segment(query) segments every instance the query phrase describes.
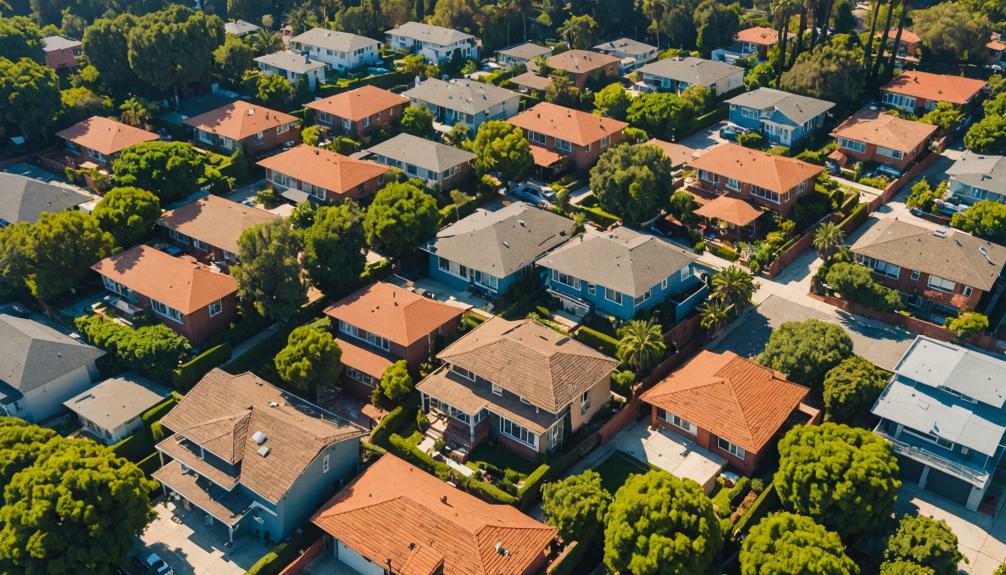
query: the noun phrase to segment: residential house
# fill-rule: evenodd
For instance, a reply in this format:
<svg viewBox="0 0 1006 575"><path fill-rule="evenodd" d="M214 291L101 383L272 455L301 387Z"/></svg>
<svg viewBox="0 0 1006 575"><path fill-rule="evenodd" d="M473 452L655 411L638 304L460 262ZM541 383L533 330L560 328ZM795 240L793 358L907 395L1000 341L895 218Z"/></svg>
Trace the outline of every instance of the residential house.
<svg viewBox="0 0 1006 575"><path fill-rule="evenodd" d="M998 65L1002 67L1003 60L1006 55L1006 41L1003 41L1000 33L992 32L990 41L985 44L985 46L987 53L987 61L994 66Z"/></svg>
<svg viewBox="0 0 1006 575"><path fill-rule="evenodd" d="M479 42L477 38L469 34L457 30L418 22L411 21L386 32L387 43L394 50L403 50L423 55L428 61L434 64L452 60L456 53L463 60L479 61Z"/></svg>
<svg viewBox="0 0 1006 575"><path fill-rule="evenodd" d="M238 20L226 22L224 25L225 34L232 35L239 37L243 37L254 34L259 31L261 27L252 23L239 19Z"/></svg>
<svg viewBox="0 0 1006 575"><path fill-rule="evenodd" d="M692 148L679 144L665 141L654 138L650 138L645 144L657 146L671 162L674 170L678 171L686 167L693 159L699 155L698 151Z"/></svg>
<svg viewBox="0 0 1006 575"><path fill-rule="evenodd" d="M830 134L836 139L839 148L828 157L844 167L849 159L865 162L875 162L887 166L893 175L899 175L923 156L928 150L929 142L937 130L936 126L900 118L891 114L868 109L863 109L838 125Z"/></svg>
<svg viewBox="0 0 1006 575"><path fill-rule="evenodd" d="M389 167L369 160L356 159L325 149L304 144L261 160L257 164L266 169L266 179L278 189L284 197L296 203L307 201L322 203L331 203L349 199L361 201L370 199L384 184Z"/></svg>
<svg viewBox="0 0 1006 575"><path fill-rule="evenodd" d="M931 230L895 219L884 219L875 223L851 247L858 262L874 271L873 277L880 283L900 292L904 303L924 314L956 316L958 312L989 309L1002 290L999 282L1006 262L1006 247L953 230Z"/></svg>
<svg viewBox="0 0 1006 575"><path fill-rule="evenodd" d="M647 63L657 59L659 52L657 47L630 38L625 37L602 43L593 47L595 51L618 58L620 62L619 72L623 74L629 73Z"/></svg>
<svg viewBox="0 0 1006 575"><path fill-rule="evenodd" d="M71 39L61 36L48 36L42 39L46 66L55 69L73 68L80 66L80 59L83 55L82 44L80 41Z"/></svg>
<svg viewBox="0 0 1006 575"><path fill-rule="evenodd" d="M964 151L961 157L957 160L945 172L948 177L948 190L950 194L950 200L958 205L958 209L962 209L979 201L989 201L1001 203L1006 203L1006 157L1002 156L977 154L970 151Z"/></svg>
<svg viewBox="0 0 1006 575"><path fill-rule="evenodd" d="M331 554L348 569L339 572L367 574L403 573L450 575L494 574L540 575L547 569L549 550L556 538L556 530L507 505L490 504L445 482L410 463L389 454L380 458L321 508L311 519L325 534Z"/></svg>
<svg viewBox="0 0 1006 575"><path fill-rule="evenodd" d="M895 53L896 62L902 67L917 66L920 62L922 51L922 43L920 37L909 29L903 29ZM898 28L891 28L887 33L887 37L889 42L893 43L897 36ZM889 57L890 46L885 51L885 56ZM883 35L883 32L878 32L878 38Z"/></svg>
<svg viewBox="0 0 1006 575"><path fill-rule="evenodd" d="M92 201L92 197L67 185L52 183L14 173L0 172L0 228L22 222L35 223L43 213L75 209L82 204Z"/></svg>
<svg viewBox="0 0 1006 575"><path fill-rule="evenodd" d="M752 91L743 93L727 101L729 105L729 119L734 124L762 134L773 144L787 146L797 146L823 126L828 112L836 105L830 102L769 88L759 88Z"/></svg>
<svg viewBox="0 0 1006 575"><path fill-rule="evenodd" d="M283 50L256 57L255 61L260 72L267 75L276 74L284 77L296 88L300 82L304 82L309 92L314 92L318 86L326 82L326 70L328 66L325 62L310 59L309 53L302 53L289 50Z"/></svg>
<svg viewBox="0 0 1006 575"><path fill-rule="evenodd" d="M409 105L409 99L398 94L370 85L365 85L358 88L307 103L306 107L316 111L315 120L318 124L344 133L354 134L361 138L367 137L375 128L393 125L400 121L405 107Z"/></svg>
<svg viewBox="0 0 1006 575"><path fill-rule="evenodd" d="M477 289L495 297L506 293L523 278L527 278L533 270L535 260L571 238L574 225L569 219L521 202L515 202L499 210L491 211L481 209L438 232L435 238L422 248L429 254L429 276L457 290Z"/></svg>
<svg viewBox="0 0 1006 575"><path fill-rule="evenodd" d="M975 511L984 503L988 496L999 497L998 492L989 493L1006 444L1006 412L1004 408L1006 361L979 351L919 335L900 360L886 388L872 408L872 413L881 419L874 432L889 442L898 461L899 478Z"/></svg>
<svg viewBox="0 0 1006 575"><path fill-rule="evenodd" d="M121 376L107 379L74 397L63 402L64 406L76 415L84 429L106 445L112 445L143 429L142 415L149 410L163 401L166 395L159 386L139 376L128 374Z"/></svg>
<svg viewBox="0 0 1006 575"><path fill-rule="evenodd" d="M887 106L911 113L921 115L936 108L937 103L946 102L962 108L967 107L976 100L985 87L985 81L950 75L946 75L915 71L906 71L880 88L882 103Z"/></svg>
<svg viewBox="0 0 1006 575"><path fill-rule="evenodd" d="M495 315L436 355L445 363L416 386L422 397L421 405L431 422L447 422L443 438L449 443L472 448L491 436L507 448L524 457L535 459L560 447L564 439L579 430L607 404L610 398L610 376L620 362L533 320L510 321Z"/></svg>
<svg viewBox="0 0 1006 575"><path fill-rule="evenodd" d="M95 361L105 355L104 351L83 343L37 321L0 314L0 340L3 352L0 356L0 415L21 418L33 423L40 423L62 413L62 402L88 389L99 376Z"/></svg>
<svg viewBox="0 0 1006 575"><path fill-rule="evenodd" d="M372 157L375 161L401 169L409 178L421 178L430 189L449 190L459 186L471 176L475 154L465 150L404 133L367 149L367 157Z"/></svg>
<svg viewBox="0 0 1006 575"><path fill-rule="evenodd" d="M681 92L694 85L708 87L714 96L719 97L736 90L744 88L744 68L727 63L693 57L674 57L655 61L641 67L642 81L651 90Z"/></svg>
<svg viewBox="0 0 1006 575"><path fill-rule="evenodd" d="M809 424L817 421L819 412L803 403L809 392L808 388L788 381L784 374L728 351L721 353L704 350L643 394L640 398L651 407L651 426L671 431L726 459L732 468L746 475L754 473L760 461L775 445L778 438L794 423Z"/></svg>
<svg viewBox="0 0 1006 575"><path fill-rule="evenodd" d="M527 42L497 51L496 56L496 61L502 66L506 68L512 68L520 66L527 66L528 63L538 57L547 56L551 55L552 48L532 42Z"/></svg>
<svg viewBox="0 0 1006 575"><path fill-rule="evenodd" d="M109 118L94 116L56 133L56 137L63 139L67 153L83 162L91 162L100 167L109 168L112 162L123 150L137 144L160 139L157 134L119 122Z"/></svg>
<svg viewBox="0 0 1006 575"><path fill-rule="evenodd" d="M280 216L258 208L244 205L213 195L208 195L184 205L164 212L157 222L158 226L164 229L173 242L187 249L191 248L193 255L200 260L231 263L237 263L239 250L238 242L242 233L251 227L278 219Z"/></svg>
<svg viewBox="0 0 1006 575"><path fill-rule="evenodd" d="M637 232L625 227L618 227L611 231L599 232L589 231L539 259L536 264L545 270L546 291L561 302L565 311L581 316L589 312L629 320L642 311L670 302L675 324L705 299L708 288L698 275L708 269L700 267L694 254L654 236Z"/></svg>
<svg viewBox="0 0 1006 575"><path fill-rule="evenodd" d="M558 70L566 73L577 88L585 88L588 82L600 83L606 80L617 81L619 70L619 59L613 56L591 51L574 49L549 56L546 60L547 67L552 70ZM529 66L529 70L537 72L537 68L532 60Z"/></svg>
<svg viewBox="0 0 1006 575"><path fill-rule="evenodd" d="M343 72L367 66L373 66L381 63L380 50L380 42L363 36L346 32L334 31L322 28L313 28L290 39L288 46L290 50L304 53L312 60L324 63L332 70L338 72Z"/></svg>
<svg viewBox="0 0 1006 575"><path fill-rule="evenodd" d="M624 129L629 125L624 122L545 102L541 103L509 119L510 123L522 129L530 144L535 164L543 170L559 171L569 166L578 171L585 171L591 168L605 150L624 141Z"/></svg>
<svg viewBox="0 0 1006 575"><path fill-rule="evenodd" d="M420 107L425 107L433 113L434 121L444 125L442 129L446 131L456 124L465 124L473 134L482 123L491 120L501 120L506 119L518 113L520 105L520 94L491 84L467 79L454 79L447 81L434 78L429 78L401 94Z"/></svg>
<svg viewBox="0 0 1006 575"><path fill-rule="evenodd" d="M102 277L104 288L119 297L109 305L129 315L134 315L148 306L166 325L196 345L227 329L235 315L237 304L237 282L232 276L216 272L190 258L174 257L149 246L139 245L102 260L91 267Z"/></svg>
<svg viewBox="0 0 1006 575"><path fill-rule="evenodd" d="M193 129L195 143L223 151L229 154L241 147L248 158L255 157L283 146L298 144L301 140L300 131L297 126L299 120L291 115L276 111L241 100L236 100L222 107L187 119L183 123Z"/></svg>
<svg viewBox="0 0 1006 575"><path fill-rule="evenodd" d="M554 80L550 77L545 77L529 71L518 75L511 78L509 82L511 85L516 86L521 93L529 93L543 99L548 88Z"/></svg>
<svg viewBox="0 0 1006 575"><path fill-rule="evenodd" d="M697 185L701 191L743 199L777 212L787 217L798 199L813 192L816 178L823 171L822 167L792 158L770 154L731 143L723 143L709 150L691 162L698 175Z"/></svg>
<svg viewBox="0 0 1006 575"><path fill-rule="evenodd" d="M711 59L732 64L738 60L753 57L760 61L767 60L768 51L778 43L778 31L773 28L757 26L740 30L734 37L734 42L730 46L713 50L711 54Z"/></svg>
<svg viewBox="0 0 1006 575"><path fill-rule="evenodd" d="M356 473L359 459L359 443L363 430L316 405L270 384L249 372L234 376L215 367L159 422L170 435L156 445L163 466L151 475L161 483L166 495L174 494L205 514L207 523L221 522L227 529L232 543L234 531L246 532L271 541L281 541L301 526L327 497Z"/></svg>
<svg viewBox="0 0 1006 575"><path fill-rule="evenodd" d="M378 282L369 285L343 298L325 310L337 329L337 342L342 352L341 362L344 367L342 379L347 391L360 398L369 399L372 391L388 367L398 360L406 360L411 371L416 372L421 364L432 357L432 353L457 329L465 307L438 301L388 283Z"/></svg>

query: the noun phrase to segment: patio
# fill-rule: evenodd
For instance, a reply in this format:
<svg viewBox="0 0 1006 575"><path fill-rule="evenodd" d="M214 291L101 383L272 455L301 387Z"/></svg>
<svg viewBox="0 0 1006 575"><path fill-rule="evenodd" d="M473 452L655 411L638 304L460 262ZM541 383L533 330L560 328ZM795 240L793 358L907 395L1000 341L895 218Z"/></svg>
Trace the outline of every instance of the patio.
<svg viewBox="0 0 1006 575"><path fill-rule="evenodd" d="M647 418L622 431L611 443L612 450L624 452L636 459L669 472L677 477L691 479L700 484L708 495L716 485L715 479L726 466L726 460L698 446L693 442L665 430L651 429Z"/></svg>
<svg viewBox="0 0 1006 575"><path fill-rule="evenodd" d="M448 304L458 306L465 309L476 308L488 311L492 311L494 304L486 298L467 290L462 291L456 290L444 284L426 277L415 279L410 279L397 275L392 275L386 281L393 284Z"/></svg>

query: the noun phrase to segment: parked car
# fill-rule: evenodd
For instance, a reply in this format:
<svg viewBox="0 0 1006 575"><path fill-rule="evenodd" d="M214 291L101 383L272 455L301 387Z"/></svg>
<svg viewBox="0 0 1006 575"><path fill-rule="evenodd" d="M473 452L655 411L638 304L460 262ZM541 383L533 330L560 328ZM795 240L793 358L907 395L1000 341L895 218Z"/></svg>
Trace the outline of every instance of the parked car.
<svg viewBox="0 0 1006 575"><path fill-rule="evenodd" d="M736 141L739 135L749 132L751 130L733 124L729 124L719 129L719 136L730 141Z"/></svg>
<svg viewBox="0 0 1006 575"><path fill-rule="evenodd" d="M535 206L547 208L555 203L557 196L555 191L548 186L532 180L528 180L517 185L513 192L514 195L522 199Z"/></svg>
<svg viewBox="0 0 1006 575"><path fill-rule="evenodd" d="M168 564L155 553L151 553L147 558L141 561L138 561L142 567L146 569L147 572L153 575L174 575L174 572Z"/></svg>

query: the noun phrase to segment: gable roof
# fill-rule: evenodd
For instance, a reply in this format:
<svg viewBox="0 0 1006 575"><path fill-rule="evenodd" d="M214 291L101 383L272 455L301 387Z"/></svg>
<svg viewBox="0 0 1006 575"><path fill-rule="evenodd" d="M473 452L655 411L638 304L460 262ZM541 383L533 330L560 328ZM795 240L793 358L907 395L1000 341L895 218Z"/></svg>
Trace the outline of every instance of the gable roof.
<svg viewBox="0 0 1006 575"><path fill-rule="evenodd" d="M413 21L405 23L398 27L387 31L387 35L401 36L411 38L418 41L431 43L436 45L445 46L453 44L456 42L468 39L474 39L474 36L457 30Z"/></svg>
<svg viewBox="0 0 1006 575"><path fill-rule="evenodd" d="M571 74L579 74L588 73L619 62L618 57L586 50L574 49L552 55L547 58L547 67L562 70Z"/></svg>
<svg viewBox="0 0 1006 575"><path fill-rule="evenodd" d="M638 297L697 259L694 254L651 235L637 232L625 227L620 227L608 232L587 232L537 261L538 265L574 276L580 280L606 287L632 297Z"/></svg>
<svg viewBox="0 0 1006 575"><path fill-rule="evenodd" d="M80 41L67 38L62 36L55 35L53 36L48 36L43 38L43 50L47 52L77 48L83 44Z"/></svg>
<svg viewBox="0 0 1006 575"><path fill-rule="evenodd" d="M544 135L565 140L580 146L586 146L594 143L605 137L621 132L629 124L610 118L596 115L546 102L541 102L533 107L507 120L512 125Z"/></svg>
<svg viewBox="0 0 1006 575"><path fill-rule="evenodd" d="M907 71L892 80L881 88L880 90L928 100L943 101L961 105L966 103L985 87L985 81L956 76L914 71Z"/></svg>
<svg viewBox="0 0 1006 575"><path fill-rule="evenodd" d="M190 314L235 293L237 289L237 282L233 277L213 271L189 258L175 257L147 245L139 245L102 260L91 266L96 272L148 298L155 300L184 314Z"/></svg>
<svg viewBox="0 0 1006 575"><path fill-rule="evenodd" d="M106 379L88 390L64 402L63 405L78 416L96 424L107 430L114 430L120 426L125 425L162 401L166 395L158 390L156 385L142 377L127 374L122 376Z"/></svg>
<svg viewBox="0 0 1006 575"><path fill-rule="evenodd" d="M774 109L799 126L833 108L835 104L830 102L805 96L769 88L759 88L752 91L743 93L727 101L731 105L762 110Z"/></svg>
<svg viewBox="0 0 1006 575"><path fill-rule="evenodd" d="M0 219L10 224L22 222L35 223L44 212L57 212L76 207L91 200L91 196L67 186L51 183L21 175L4 172L0 172Z"/></svg>
<svg viewBox="0 0 1006 575"><path fill-rule="evenodd" d="M164 212L158 221L158 225L204 242L211 246L236 254L239 252L238 241L242 233L247 229L259 224L274 220L280 217L270 212L241 204L210 194L178 208Z"/></svg>
<svg viewBox="0 0 1006 575"><path fill-rule="evenodd" d="M556 413L617 368L619 362L567 336L531 320L510 321L496 315L440 352L437 357L447 363L461 367L486 379L506 390L551 413Z"/></svg>
<svg viewBox="0 0 1006 575"><path fill-rule="evenodd" d="M402 133L394 137L369 148L368 152L427 169L440 173L450 168L473 161L476 157L474 153L458 148L405 133Z"/></svg>
<svg viewBox="0 0 1006 575"><path fill-rule="evenodd" d="M182 123L195 129L240 141L266 130L296 122L297 118L293 116L241 100L237 100L211 111L187 119Z"/></svg>
<svg viewBox="0 0 1006 575"><path fill-rule="evenodd" d="M0 340L3 352L0 356L0 383L5 383L21 394L25 394L93 362L105 355L104 351L71 338L44 324L28 319L0 314Z"/></svg>
<svg viewBox="0 0 1006 575"><path fill-rule="evenodd" d="M977 154L966 150L961 157L945 171L947 175L965 184L984 190L1006 195L1006 157L1002 156Z"/></svg>
<svg viewBox="0 0 1006 575"><path fill-rule="evenodd" d="M529 205L523 202L515 202L499 210L489 211L481 209L438 232L435 239L424 248L433 254L499 278L506 277L533 262L538 257L568 240L571 236L573 222L567 218Z"/></svg>
<svg viewBox="0 0 1006 575"><path fill-rule="evenodd" d="M311 519L314 524L372 562L402 575L495 575L524 573L541 558L556 537L555 529L531 518L511 506L489 504L442 481L389 453L383 456L325 504ZM497 545L507 552L497 551Z"/></svg>
<svg viewBox="0 0 1006 575"><path fill-rule="evenodd" d="M551 54L552 48L532 42L526 42L504 49L498 50L498 54L521 59L529 60L539 56Z"/></svg>
<svg viewBox="0 0 1006 575"><path fill-rule="evenodd" d="M533 90L546 91L553 81L551 77L543 77L531 71L515 76L510 79L510 84Z"/></svg>
<svg viewBox="0 0 1006 575"><path fill-rule="evenodd" d="M799 184L815 177L825 168L792 158L775 155L730 143L723 143L709 150L691 162L691 166L697 170L703 170L750 184L781 194L792 189Z"/></svg>
<svg viewBox="0 0 1006 575"><path fill-rule="evenodd" d="M902 29L900 41L901 42L912 44L913 43L920 43L921 41L920 37L915 33L907 29ZM894 40L897 37L898 27L893 27L888 30L887 38ZM878 32L879 36L883 32Z"/></svg>
<svg viewBox="0 0 1006 575"><path fill-rule="evenodd" d="M707 218L722 220L734 225L744 227L755 221L764 212L761 208L753 205L743 199L724 195L719 195L701 206L692 213Z"/></svg>
<svg viewBox="0 0 1006 575"><path fill-rule="evenodd" d="M442 303L388 283L378 282L369 285L345 297L326 309L325 313L331 317L365 329L369 332L406 347L426 337L444 325L461 316L464 311L462 307Z"/></svg>
<svg viewBox="0 0 1006 575"><path fill-rule="evenodd" d="M259 30L261 26L240 19L233 21L229 21L224 24L224 30L226 34L241 36L253 33Z"/></svg>
<svg viewBox="0 0 1006 575"><path fill-rule="evenodd" d="M317 27L306 31L290 39L290 42L296 42L301 44L339 52L352 52L372 46L378 46L381 42L364 36L341 31L335 31Z"/></svg>
<svg viewBox="0 0 1006 575"><path fill-rule="evenodd" d="M743 74L744 68L722 62L693 57L675 58L667 58L648 63L639 69L641 73L669 79L690 84L709 86L736 74Z"/></svg>
<svg viewBox="0 0 1006 575"><path fill-rule="evenodd" d="M738 31L734 38L738 41L765 46L774 46L778 41L778 31L772 28L766 27L760 27L756 26Z"/></svg>
<svg viewBox="0 0 1006 575"><path fill-rule="evenodd" d="M490 111L494 107L511 100L516 101L520 98L519 94L510 90L482 82L465 79L453 79L446 81L436 78L428 78L416 86L404 92L403 95L413 100L423 102L473 115Z"/></svg>
<svg viewBox="0 0 1006 575"><path fill-rule="evenodd" d="M907 269L931 274L984 291L990 291L1002 273L1006 260L1006 247L974 237L956 230L946 230L941 236L930 230L895 219L883 219L871 226L852 246L853 252L894 264Z"/></svg>
<svg viewBox="0 0 1006 575"><path fill-rule="evenodd" d="M623 37L618 39L602 43L593 47L598 51L612 51L624 54L637 56L645 54L652 51L657 50L657 47L641 42L631 38Z"/></svg>
<svg viewBox="0 0 1006 575"><path fill-rule="evenodd" d="M352 121L359 121L398 106L403 106L409 103L408 98L372 85L365 85L358 88L307 103L306 107Z"/></svg>
<svg viewBox="0 0 1006 575"><path fill-rule="evenodd" d="M688 164L692 160L698 155L698 151L692 148L676 143L669 142L652 138L645 143L659 147L670 160L675 168Z"/></svg>
<svg viewBox="0 0 1006 575"><path fill-rule="evenodd" d="M716 353L705 350L642 395L643 401L672 413L750 452L757 453L764 449L809 392L808 388L788 381L782 373L759 365L732 352Z"/></svg>
<svg viewBox="0 0 1006 575"><path fill-rule="evenodd" d="M107 156L117 153L131 146L144 142L158 140L159 136L154 133L122 123L112 119L99 116L94 116L56 133L57 137L72 142L81 147L94 150Z"/></svg>
<svg viewBox="0 0 1006 575"><path fill-rule="evenodd" d="M258 165L325 189L337 194L344 194L388 172L391 167L368 160L356 159L322 148L302 144L259 161Z"/></svg>
<svg viewBox="0 0 1006 575"><path fill-rule="evenodd" d="M904 119L884 112L867 109L863 109L844 121L832 131L831 135L904 152L910 152L925 141L936 131L937 127L929 124Z"/></svg>
<svg viewBox="0 0 1006 575"><path fill-rule="evenodd" d="M253 61L274 67L278 69L296 74L304 74L314 70L324 69L328 66L322 62L310 59L308 55L298 52L290 50L281 50L271 53L256 57Z"/></svg>

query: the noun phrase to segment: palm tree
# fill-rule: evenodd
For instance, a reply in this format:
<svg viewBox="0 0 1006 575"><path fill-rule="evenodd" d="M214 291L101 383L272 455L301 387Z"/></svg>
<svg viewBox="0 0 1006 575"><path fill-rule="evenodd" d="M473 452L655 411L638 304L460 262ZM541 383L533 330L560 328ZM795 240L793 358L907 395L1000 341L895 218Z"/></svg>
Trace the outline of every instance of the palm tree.
<svg viewBox="0 0 1006 575"><path fill-rule="evenodd" d="M700 326L713 334L717 333L729 320L732 310L732 306L726 302L718 299L709 299L699 307L700 319Z"/></svg>
<svg viewBox="0 0 1006 575"><path fill-rule="evenodd" d="M891 26L892 17L897 5L897 0L889 0L888 10L878 49L877 55L873 61L873 66L871 71L869 71L868 78L875 79L880 70L886 44Z"/></svg>
<svg viewBox="0 0 1006 575"><path fill-rule="evenodd" d="M776 86L779 86L785 65L788 36L788 29L789 21L793 11L799 0L773 0L772 7L772 13L777 27L779 38L779 54L776 66Z"/></svg>
<svg viewBox="0 0 1006 575"><path fill-rule="evenodd" d="M743 306L747 304L758 287L753 280L753 275L738 266L731 266L714 274L711 279L712 297L728 304L732 307Z"/></svg>
<svg viewBox="0 0 1006 575"><path fill-rule="evenodd" d="M252 44L256 51L256 55L261 55L281 51L284 47L282 39L280 35L272 32L264 28L260 28L255 34L252 39Z"/></svg>
<svg viewBox="0 0 1006 575"><path fill-rule="evenodd" d="M141 98L135 97L131 97L123 102L120 107L120 121L134 127L143 128L149 123L152 118L153 103Z"/></svg>
<svg viewBox="0 0 1006 575"><path fill-rule="evenodd" d="M620 361L632 367L637 374L645 374L665 356L667 351L667 346L664 341L662 326L652 319L644 320L635 320L631 321L619 330L620 339L618 343L616 355Z"/></svg>
<svg viewBox="0 0 1006 575"><path fill-rule="evenodd" d="M788 66L791 67L795 64L797 58L802 50L802 42L807 23L807 19L808 13L813 14L813 11L816 7L816 0L802 0L797 37L790 58Z"/></svg>
<svg viewBox="0 0 1006 575"><path fill-rule="evenodd" d="M639 0L637 5L645 16L651 20L651 28L654 32L656 36L656 42L658 50L660 49L660 29L664 15L669 9L668 0Z"/></svg>
<svg viewBox="0 0 1006 575"><path fill-rule="evenodd" d="M864 71L868 71L870 68L870 60L872 56L872 49L874 37L876 30L876 26L879 15L880 8L883 4L883 0L875 0L873 12L871 20L871 25L864 53Z"/></svg>
<svg viewBox="0 0 1006 575"><path fill-rule="evenodd" d="M825 222L816 229L812 242L812 245L822 258L827 261L834 255L845 239L845 233L835 222Z"/></svg>
<svg viewBox="0 0 1006 575"><path fill-rule="evenodd" d="M897 54L905 24L907 14L910 9L910 0L902 0L902 10L899 19L898 27L892 48L892 52L887 63L884 73L884 78L891 78L896 61Z"/></svg>

